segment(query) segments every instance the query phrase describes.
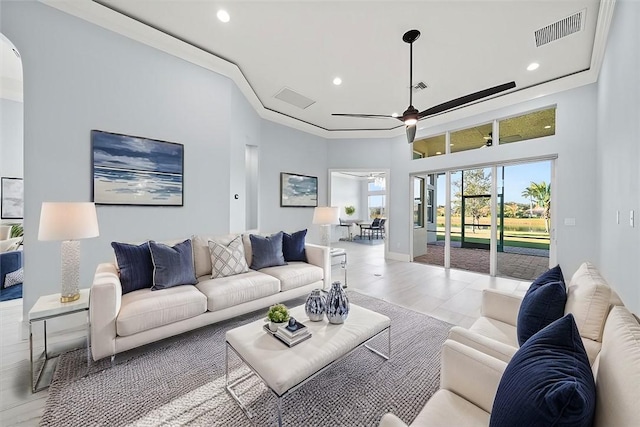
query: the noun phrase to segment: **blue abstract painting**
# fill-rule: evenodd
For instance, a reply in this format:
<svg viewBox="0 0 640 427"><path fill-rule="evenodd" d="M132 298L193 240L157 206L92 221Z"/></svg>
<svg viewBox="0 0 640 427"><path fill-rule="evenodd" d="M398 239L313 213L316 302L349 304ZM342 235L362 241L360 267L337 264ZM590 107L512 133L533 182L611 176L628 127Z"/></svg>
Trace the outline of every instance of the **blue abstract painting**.
<svg viewBox="0 0 640 427"><path fill-rule="evenodd" d="M318 195L318 181L317 177L293 174L289 173L281 173L281 207L317 207Z"/></svg>
<svg viewBox="0 0 640 427"><path fill-rule="evenodd" d="M95 130L91 130L93 162L93 201L98 204L127 205L183 206L183 180L184 146L180 144Z"/></svg>

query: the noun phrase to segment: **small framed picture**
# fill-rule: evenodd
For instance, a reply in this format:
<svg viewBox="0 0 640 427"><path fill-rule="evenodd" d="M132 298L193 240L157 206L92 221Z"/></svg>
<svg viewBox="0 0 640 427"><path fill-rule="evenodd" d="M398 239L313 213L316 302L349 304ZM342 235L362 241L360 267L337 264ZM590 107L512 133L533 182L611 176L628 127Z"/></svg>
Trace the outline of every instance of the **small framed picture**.
<svg viewBox="0 0 640 427"><path fill-rule="evenodd" d="M281 172L281 196L280 207L318 207L318 177L303 175Z"/></svg>
<svg viewBox="0 0 640 427"><path fill-rule="evenodd" d="M24 184L22 178L2 177L1 180L1 219L23 219L24 193Z"/></svg>

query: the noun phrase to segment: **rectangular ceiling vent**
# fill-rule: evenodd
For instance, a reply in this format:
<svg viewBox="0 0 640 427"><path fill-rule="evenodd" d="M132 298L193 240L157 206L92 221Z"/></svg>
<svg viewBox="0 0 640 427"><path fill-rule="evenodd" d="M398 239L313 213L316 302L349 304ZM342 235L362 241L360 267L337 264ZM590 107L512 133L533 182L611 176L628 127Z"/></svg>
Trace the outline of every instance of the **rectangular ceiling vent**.
<svg viewBox="0 0 640 427"><path fill-rule="evenodd" d="M421 81L421 82L418 83L412 86L413 91L414 93L425 89L428 87L426 83Z"/></svg>
<svg viewBox="0 0 640 427"><path fill-rule="evenodd" d="M316 102L290 89L285 87L277 93L274 97L282 101L295 106L301 109L305 109Z"/></svg>
<svg viewBox="0 0 640 427"><path fill-rule="evenodd" d="M539 47L580 31L584 28L586 9L581 10L581 11L559 21L537 30L534 34L537 48Z"/></svg>

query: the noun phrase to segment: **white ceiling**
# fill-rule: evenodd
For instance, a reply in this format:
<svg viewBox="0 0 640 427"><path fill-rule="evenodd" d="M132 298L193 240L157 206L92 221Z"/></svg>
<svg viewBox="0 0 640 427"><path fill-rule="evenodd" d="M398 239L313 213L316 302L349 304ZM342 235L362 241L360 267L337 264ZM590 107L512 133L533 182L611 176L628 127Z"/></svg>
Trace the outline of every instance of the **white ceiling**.
<svg viewBox="0 0 640 427"><path fill-rule="evenodd" d="M509 94L446 114L442 117L474 113L596 81L614 3L595 0L526 0L320 1L305 0L291 1L99 0L43 1L48 4L231 77L262 117L327 137L404 135L404 125L394 119L367 119L332 117L330 113L402 114L409 104L409 47L401 38L408 29L417 29L423 34L414 44L413 84L424 81L429 87L414 95L413 104L420 111L448 100L514 80L518 86ZM587 11L583 30L538 48L535 44L534 31L583 10ZM285 86L316 102L303 110L273 97ZM223 24L215 16L219 9L228 10L231 21ZM440 117L421 120L419 128L437 123ZM541 64L537 71L526 71L527 65L534 61ZM342 78L343 84L337 87L331 82L336 75Z"/></svg>

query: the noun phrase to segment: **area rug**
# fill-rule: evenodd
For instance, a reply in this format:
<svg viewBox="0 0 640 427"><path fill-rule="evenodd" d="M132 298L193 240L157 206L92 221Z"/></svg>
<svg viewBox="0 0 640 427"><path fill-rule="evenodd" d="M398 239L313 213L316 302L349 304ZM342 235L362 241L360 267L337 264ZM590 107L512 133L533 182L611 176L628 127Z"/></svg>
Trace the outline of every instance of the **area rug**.
<svg viewBox="0 0 640 427"><path fill-rule="evenodd" d="M263 311L199 329L116 357L116 365L112 367L108 359L93 363L87 370L85 350L77 350L61 355L49 390L41 426L264 426L277 424L275 398L254 375L245 381L237 392L254 415L249 419L225 390L225 331L263 317ZM364 348L358 349L304 385L283 400L283 424L291 426L376 426L385 413L392 412L408 423L412 421L439 386L440 350L451 325L425 315L350 290L348 294L351 302L389 316L392 321L392 351L390 360L386 361ZM238 359L230 364L234 378L249 371ZM386 333L371 342L373 347L386 349Z"/></svg>

